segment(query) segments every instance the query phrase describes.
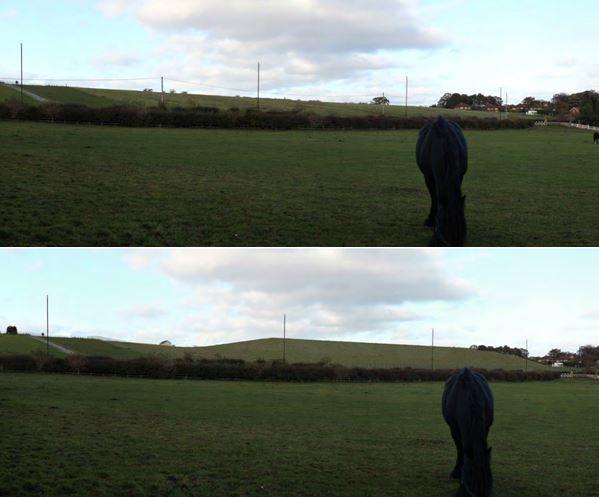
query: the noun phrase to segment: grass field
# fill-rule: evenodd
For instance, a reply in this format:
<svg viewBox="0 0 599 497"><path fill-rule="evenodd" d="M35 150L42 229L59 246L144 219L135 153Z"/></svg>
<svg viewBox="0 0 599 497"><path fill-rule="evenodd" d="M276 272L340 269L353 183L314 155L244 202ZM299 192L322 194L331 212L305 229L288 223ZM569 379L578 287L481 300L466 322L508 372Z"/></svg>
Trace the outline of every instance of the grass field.
<svg viewBox="0 0 599 497"><path fill-rule="evenodd" d="M333 363L349 366L390 368L396 367L429 368L431 363L431 347L403 345L288 339L286 345L286 357L289 362L304 362L315 363L324 359ZM268 360L282 359L283 339L272 338L205 347L185 348L168 348L143 344L122 343L122 345L145 354L154 353L180 357L187 352L199 357L210 358L220 357L229 358L240 358L250 361L261 359ZM461 348L435 347L434 358L436 367L450 369L468 366L487 369L499 369L512 370L525 369L524 361L518 357L490 352L485 352ZM528 370L547 370L546 366L528 361Z"/></svg>
<svg viewBox="0 0 599 497"><path fill-rule="evenodd" d="M422 225L430 204L427 190L414 158L416 131L382 132L268 132L248 131L131 129L2 122L0 160L3 180L0 184L0 245L118 246L421 246L429 243L431 232ZM469 231L468 244L476 246L599 246L599 170L596 166L599 152L586 132L564 129L468 132L472 160L464 184Z"/></svg>
<svg viewBox="0 0 599 497"><path fill-rule="evenodd" d="M11 101L20 102L21 97L19 93L14 90L3 85L0 85L0 102L6 102ZM23 98L23 102L30 105L35 105L38 103L34 99L24 94Z"/></svg>
<svg viewBox="0 0 599 497"><path fill-rule="evenodd" d="M92 107L104 107L124 104L151 107L157 106L161 100L160 93L129 90L119 90L54 86L26 85L26 89L55 103L86 105ZM356 116L385 114L396 117L404 117L406 111L403 105L391 105L385 108L368 104L326 102L288 99L282 98L261 98L261 109L269 111L294 111L299 110L321 115ZM224 110L235 108L242 110L256 108L257 104L255 97L224 96L199 94L165 93L164 102L167 107L192 107L196 106L215 107ZM451 109L438 109L420 106L408 106L408 116L435 116L441 113L448 116L455 116L489 118L498 118L498 113L474 111L462 111ZM511 118L524 118L523 114L511 114ZM0 103L7 98L0 90ZM36 104L33 100L27 103Z"/></svg>
<svg viewBox="0 0 599 497"><path fill-rule="evenodd" d="M167 356L173 358L182 358L186 353L198 358L232 358L253 361L260 359L269 360L282 359L283 341L277 338L255 340L204 347L167 347L149 344L124 342L112 342L95 339L65 338L52 337L50 341L82 355L111 357L119 359L127 359L151 355ZM288 339L286 345L286 357L289 362L318 362L324 360L347 366L370 367L401 367L424 368L430 367L431 355L430 347L420 346ZM451 369L467 366L487 369L524 370L526 365L523 360L514 356L479 351L462 348L436 347L434 353L435 367ZM29 337L19 336L21 347L4 346L5 341L10 342L11 337L0 335L0 354L28 353L31 346L37 347L38 343ZM527 366L529 370L545 370L546 366L529 361Z"/></svg>
<svg viewBox="0 0 599 497"><path fill-rule="evenodd" d="M441 383L397 384L290 384L190 382L87 378L0 373L0 495L18 497L41 495L48 497L237 496L306 497L310 496L450 497L458 486L448 478L455 456L452 440L440 413ZM490 435L496 497L590 497L599 491L595 442L599 436L599 383L579 381L562 381L547 383L493 383L496 418Z"/></svg>
<svg viewBox="0 0 599 497"><path fill-rule="evenodd" d="M286 360L291 363L316 363L324 360L336 364L352 367L380 368L405 367L428 369L431 365L431 347L420 346L288 339L286 343ZM204 347L167 347L149 344L122 342L111 342L94 339L66 338L51 338L51 342L58 344L80 355L112 357L118 359L129 359L151 355L155 355L173 358L181 358L188 354L194 357L210 359L220 358L243 359L247 361L263 359L268 361L282 359L283 341L276 338L256 340ZM464 348L434 347L434 365L440 369L456 369L468 366L482 369L527 370L548 370L547 366L530 361L525 366L525 361L515 356L472 350ZM0 334L0 355L5 354L30 353L28 347L42 344L26 336L19 337L21 348L11 345L4 347L5 339L10 343L11 338Z"/></svg>
<svg viewBox="0 0 599 497"><path fill-rule="evenodd" d="M420 246L428 244L432 232L423 226L430 200L413 155L417 132L272 132L250 131L131 129L1 122L0 130L4 145L0 150L0 164L4 180L0 184L0 245L110 246ZM472 160L464 185L469 226L469 246L599 246L599 184L598 149L585 131L552 129L467 132Z"/></svg>
<svg viewBox="0 0 599 497"><path fill-rule="evenodd" d="M46 345L26 335L10 335L2 334L0 337L0 355L8 355L31 354L38 352L46 352ZM50 354L56 357L63 357L65 354L55 349L50 348L49 350Z"/></svg>

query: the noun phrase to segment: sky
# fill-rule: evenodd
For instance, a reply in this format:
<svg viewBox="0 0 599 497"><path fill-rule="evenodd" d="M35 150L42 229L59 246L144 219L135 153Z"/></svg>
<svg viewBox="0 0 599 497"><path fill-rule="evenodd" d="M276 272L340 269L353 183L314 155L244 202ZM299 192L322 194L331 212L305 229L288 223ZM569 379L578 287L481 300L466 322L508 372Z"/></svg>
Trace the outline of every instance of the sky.
<svg viewBox="0 0 599 497"><path fill-rule="evenodd" d="M3 48L0 64L0 80L19 79L19 42L25 45L25 78L33 82L49 79L63 80L120 78L124 81L67 81L69 85L158 90L160 76L166 76L167 89L200 93L255 96L257 64L260 60L263 96L365 102L384 92L394 104L403 103L405 76L410 77L410 102L415 105L432 105L446 92L499 94L502 87L510 103L517 103L527 96L549 99L556 93L596 89L599 72L596 25L599 5L595 0L505 0L498 2L474 0L200 0L25 0L14 2L0 0L0 42Z"/></svg>
<svg viewBox="0 0 599 497"><path fill-rule="evenodd" d="M45 330L45 297L50 296L50 336L101 337L154 344L167 339L180 346L207 345L281 336L283 314L287 314L287 335L292 338L428 345L433 327L438 346L505 345L524 347L528 338L531 355L544 355L552 348L573 351L586 344L599 345L599 304L596 290L599 279L599 250L593 249L226 249L0 249L0 330L15 324L21 332L39 333Z"/></svg>

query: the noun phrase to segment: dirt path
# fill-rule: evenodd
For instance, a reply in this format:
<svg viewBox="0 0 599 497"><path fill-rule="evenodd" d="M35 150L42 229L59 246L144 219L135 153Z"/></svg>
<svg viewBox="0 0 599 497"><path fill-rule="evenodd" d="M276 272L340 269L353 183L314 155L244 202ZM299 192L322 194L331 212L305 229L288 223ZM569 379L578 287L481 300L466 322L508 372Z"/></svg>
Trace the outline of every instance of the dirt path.
<svg viewBox="0 0 599 497"><path fill-rule="evenodd" d="M76 353L72 350L54 343L51 341L49 341L49 346L66 354L73 354ZM46 339L45 337L30 335L32 339L33 339L42 343L46 344Z"/></svg>
<svg viewBox="0 0 599 497"><path fill-rule="evenodd" d="M23 90L23 94L28 96L41 103L47 103L51 102L51 101L27 90ZM12 89L20 93L22 89L18 86L8 84L4 84L5 87Z"/></svg>

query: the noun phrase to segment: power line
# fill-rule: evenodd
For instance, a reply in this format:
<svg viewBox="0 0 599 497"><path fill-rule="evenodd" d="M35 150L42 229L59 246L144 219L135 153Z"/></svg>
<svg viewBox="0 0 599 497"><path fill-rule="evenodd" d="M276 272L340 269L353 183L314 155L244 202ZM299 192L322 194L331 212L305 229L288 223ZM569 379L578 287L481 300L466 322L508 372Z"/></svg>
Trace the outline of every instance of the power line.
<svg viewBox="0 0 599 497"><path fill-rule="evenodd" d="M197 87L204 87L224 90L235 91L253 94L254 90L243 89L226 87L222 87L196 82L184 80L169 78L164 78L169 81L188 84L193 85Z"/></svg>

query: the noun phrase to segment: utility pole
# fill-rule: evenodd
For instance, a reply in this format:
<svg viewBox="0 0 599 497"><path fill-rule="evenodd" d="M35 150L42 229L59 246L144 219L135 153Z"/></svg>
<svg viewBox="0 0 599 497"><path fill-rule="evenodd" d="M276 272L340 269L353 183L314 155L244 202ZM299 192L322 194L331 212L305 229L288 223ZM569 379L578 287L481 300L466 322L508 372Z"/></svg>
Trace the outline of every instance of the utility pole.
<svg viewBox="0 0 599 497"><path fill-rule="evenodd" d="M431 370L434 370L434 327L432 330L431 355Z"/></svg>
<svg viewBox="0 0 599 497"><path fill-rule="evenodd" d="M528 339L526 339L525 359L525 373L527 373L528 367Z"/></svg>
<svg viewBox="0 0 599 497"><path fill-rule="evenodd" d="M46 348L47 356L49 356L49 297L47 294L46 299Z"/></svg>
<svg viewBox="0 0 599 497"><path fill-rule="evenodd" d="M286 360L286 314L284 314L283 329L284 333L283 340L283 361L285 364Z"/></svg>
<svg viewBox="0 0 599 497"><path fill-rule="evenodd" d="M408 116L408 93L409 81L408 76L406 76L405 95L405 116L406 120Z"/></svg>
<svg viewBox="0 0 599 497"><path fill-rule="evenodd" d="M161 106L164 107L164 77L161 77Z"/></svg>
<svg viewBox="0 0 599 497"><path fill-rule="evenodd" d="M23 91L23 43L21 43L20 46L20 56L21 74L20 83L21 83L20 87L21 91L21 103L22 105L24 100Z"/></svg>
<svg viewBox="0 0 599 497"><path fill-rule="evenodd" d="M259 111L260 109L260 62L258 62L258 67L257 86L257 107Z"/></svg>
<svg viewBox="0 0 599 497"><path fill-rule="evenodd" d="M500 95L499 118L501 121L502 117L502 113L503 97L503 89L501 86L500 91Z"/></svg>

